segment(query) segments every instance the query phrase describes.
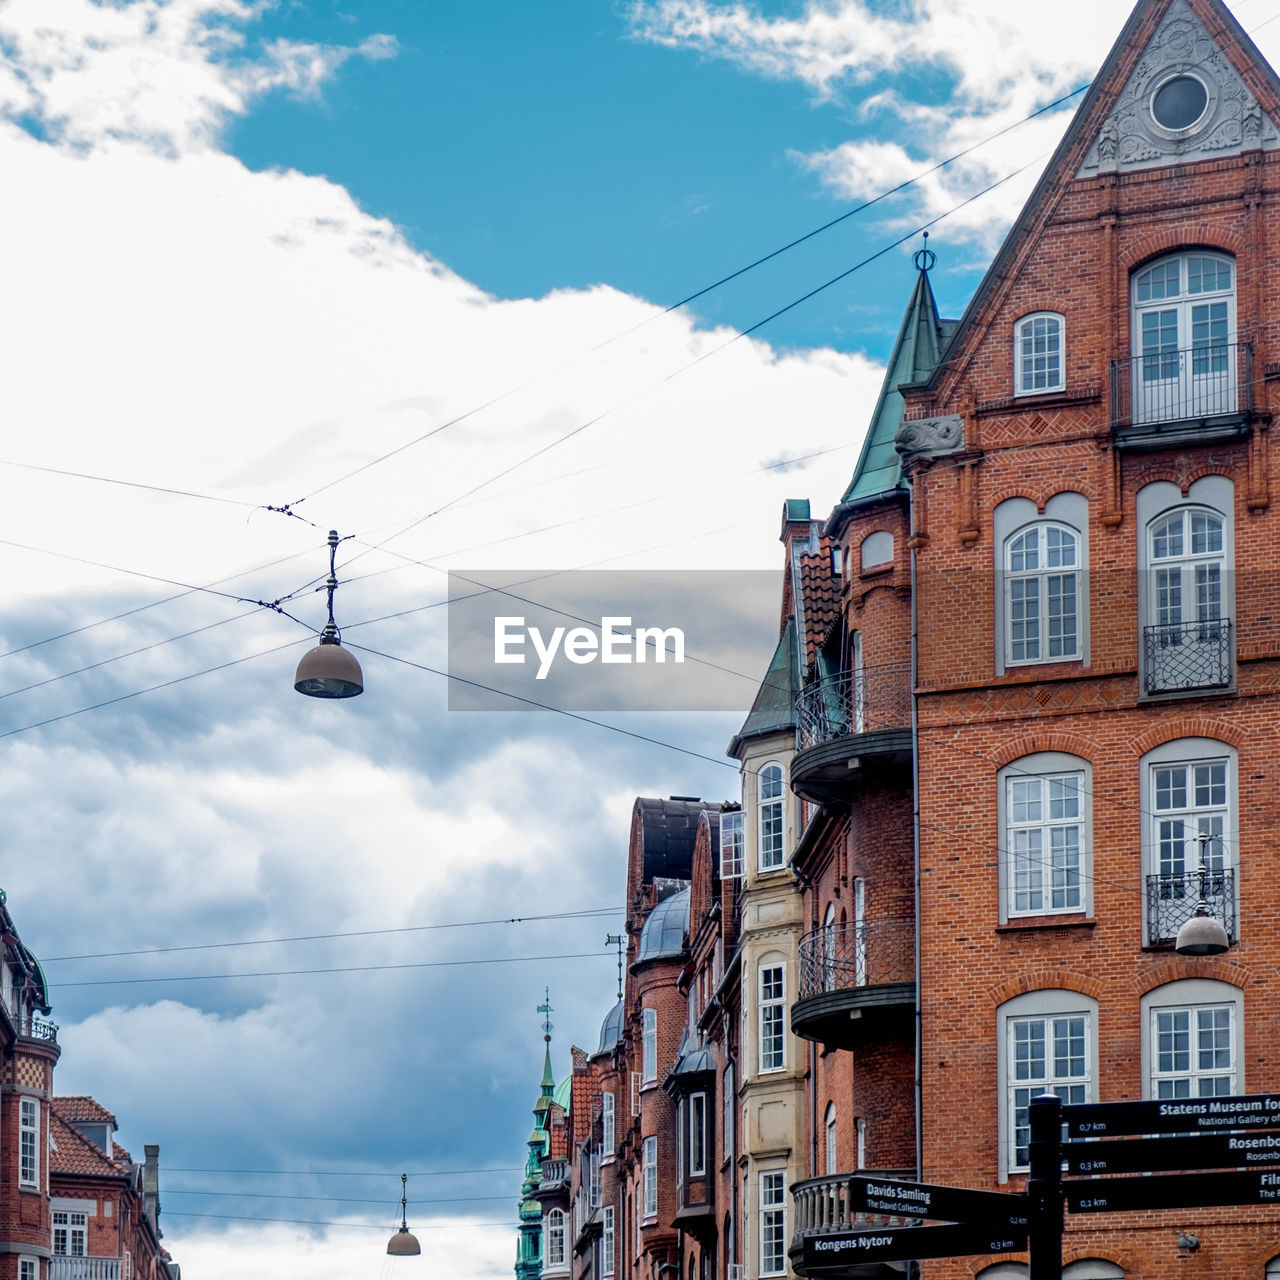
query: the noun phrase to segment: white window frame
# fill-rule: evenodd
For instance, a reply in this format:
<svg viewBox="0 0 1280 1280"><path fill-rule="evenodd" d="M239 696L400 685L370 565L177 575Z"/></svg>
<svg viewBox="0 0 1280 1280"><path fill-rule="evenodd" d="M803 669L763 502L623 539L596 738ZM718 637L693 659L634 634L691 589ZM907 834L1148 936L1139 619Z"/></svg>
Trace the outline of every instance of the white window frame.
<svg viewBox="0 0 1280 1280"><path fill-rule="evenodd" d="M641 1115L640 1094L642 1081L641 1072L634 1071L630 1072L630 1114L633 1119Z"/></svg>
<svg viewBox="0 0 1280 1280"><path fill-rule="evenodd" d="M1024 916L1093 916L1092 765L1078 756L1057 752L1041 752L1012 761L997 772L998 814L1000 917L1002 924ZM1063 906L1053 907L1054 877L1052 832L1071 826L1077 827L1077 858L1078 902L1066 895ZM1044 820L1038 823L1016 821L1013 801L1017 789L1034 778L1043 778ZM1052 788L1049 780L1075 779L1079 812L1074 822L1061 815L1055 819L1048 804ZM1041 863L1041 906L1018 907L1019 872L1028 861ZM1041 859L1024 859L1019 855L1020 833L1036 831L1043 833Z"/></svg>
<svg viewBox="0 0 1280 1280"><path fill-rule="evenodd" d="M609 1276L615 1274L615 1205L604 1205L602 1213L601 1270L603 1275Z"/></svg>
<svg viewBox="0 0 1280 1280"><path fill-rule="evenodd" d="M825 1174L829 1177L834 1176L839 1172L836 1167L837 1154L837 1113L835 1103L829 1101L824 1116L824 1142Z"/></svg>
<svg viewBox="0 0 1280 1280"><path fill-rule="evenodd" d="M1201 557L1188 553L1176 563L1186 563L1189 573L1198 559L1217 562L1221 571L1217 606L1219 619L1233 623L1236 617L1234 523L1235 498L1233 481L1222 475L1207 475L1192 482L1185 497L1177 485L1163 480L1143 486L1136 497L1139 552L1139 582L1138 599L1140 690L1145 697L1168 698L1197 694L1201 689L1159 691L1146 696L1147 679L1146 628L1161 622L1157 612L1157 569L1172 567L1173 559L1153 561L1152 535L1156 523L1180 510L1203 511L1222 519L1222 551ZM1183 578L1184 618L1188 626L1197 620L1194 574ZM1231 627L1230 680L1234 684L1236 629ZM1203 691L1207 696L1220 692L1223 686L1206 686Z"/></svg>
<svg viewBox="0 0 1280 1280"><path fill-rule="evenodd" d="M722 880L739 879L744 875L744 850L743 827L744 813L740 810L721 813L719 819L719 835L720 875Z"/></svg>
<svg viewBox="0 0 1280 1280"><path fill-rule="evenodd" d="M735 1117L737 1100L734 1079L734 1063L730 1060L725 1065L722 1078L723 1102L723 1143L725 1160L731 1162L734 1155L735 1133Z"/></svg>
<svg viewBox="0 0 1280 1280"><path fill-rule="evenodd" d="M1188 979L1166 983L1143 995L1140 1001L1142 1032L1143 1097L1147 1099L1220 1096L1246 1093L1244 1041L1245 1034L1244 997L1242 990L1225 982L1209 979ZM1196 1015L1203 1011L1224 1012L1228 1030L1230 1060L1225 1068L1196 1063L1197 1045ZM1189 1013L1189 1062L1186 1071L1162 1070L1159 1020L1162 1015ZM1197 1079L1224 1075L1228 1078L1214 1094L1195 1092ZM1188 1080L1191 1092L1179 1093L1161 1087L1182 1078Z"/></svg>
<svg viewBox="0 0 1280 1280"><path fill-rule="evenodd" d="M1021 316L1013 325L1014 341L1013 359L1015 396L1047 395L1065 390L1065 318L1060 312L1040 311Z"/></svg>
<svg viewBox="0 0 1280 1280"><path fill-rule="evenodd" d="M856 1168L860 1170L866 1168L866 1150L867 1124L865 1118L859 1117L854 1120L856 1140Z"/></svg>
<svg viewBox="0 0 1280 1280"><path fill-rule="evenodd" d="M1090 659L1089 596L1089 505L1086 496L1070 490L1052 495L1040 510L1032 500L1021 497L1007 499L997 505L993 514L993 549L995 580L996 637L995 660L996 674L1054 663L1080 663L1087 667ZM1014 540L1033 529L1062 529L1075 537L1076 566L1049 566L1043 554L1039 559L1046 567L1030 570L1011 570L1010 550ZM1013 583L1034 578L1039 582L1037 616L1040 633L1039 657L1014 657L1012 615ZM1049 579L1074 576L1075 606L1075 646L1073 652L1049 655ZM1042 551L1049 535L1037 536Z"/></svg>
<svg viewBox="0 0 1280 1280"><path fill-rule="evenodd" d="M1014 531L1003 541L1003 569L1006 666L1019 667L1078 661L1081 654L1080 623L1082 580L1080 531L1060 521L1037 520ZM1021 624L1024 633L1017 638L1014 631ZM1024 557L1022 563L1015 563L1015 555ZM1035 560L1031 567L1026 566L1028 558ZM1070 598L1069 609L1062 603ZM1035 596L1030 604L1028 594Z"/></svg>
<svg viewBox="0 0 1280 1280"><path fill-rule="evenodd" d="M786 1170L766 1170L759 1174L759 1276L786 1274Z"/></svg>
<svg viewBox="0 0 1280 1280"><path fill-rule="evenodd" d="M1081 993L1063 989L1044 989L1026 993L1001 1005L997 1011L997 1054L1001 1096L998 1110L999 1180L1005 1182L1011 1173L1026 1171L1027 1165L1017 1163L1015 1144L1018 1091L1034 1090L1034 1093L1074 1089L1080 1102L1096 1102L1097 1060L1097 1001ZM1083 1073L1058 1076L1052 1067L1054 1023L1069 1018L1083 1018ZM1014 1045L1017 1027L1042 1022L1046 1035L1046 1071L1043 1077L1016 1079L1016 1056Z"/></svg>
<svg viewBox="0 0 1280 1280"><path fill-rule="evenodd" d="M21 1254L18 1259L18 1280L38 1280L39 1272L39 1259Z"/></svg>
<svg viewBox="0 0 1280 1280"><path fill-rule="evenodd" d="M558 1208L552 1208L547 1211L544 1227L544 1266L548 1268L565 1266L566 1256L566 1229L564 1212Z"/></svg>
<svg viewBox="0 0 1280 1280"><path fill-rule="evenodd" d="M602 1094L602 1103L601 1118L603 1159L607 1162L613 1160L616 1154L616 1105L614 1093L607 1091Z"/></svg>
<svg viewBox="0 0 1280 1280"><path fill-rule="evenodd" d="M786 788L785 773L779 761L770 760L761 765L757 775L757 873L766 873L783 869L786 856Z"/></svg>
<svg viewBox="0 0 1280 1280"><path fill-rule="evenodd" d="M19 1187L27 1189L40 1189L40 1150L41 1106L39 1100L23 1095L19 1100Z"/></svg>
<svg viewBox="0 0 1280 1280"><path fill-rule="evenodd" d="M657 1079L657 1013L655 1009L645 1007L642 1011L642 1085L654 1084Z"/></svg>
<svg viewBox="0 0 1280 1280"><path fill-rule="evenodd" d="M53 1210L52 1215L52 1251L56 1256L87 1257L87 1239L88 1217L87 1212L63 1210Z"/></svg>
<svg viewBox="0 0 1280 1280"><path fill-rule="evenodd" d="M785 966L781 961L771 959L759 963L757 983L759 1017L758 1026L758 1068L761 1075L783 1071L786 1067L786 1045L785 1012L786 987Z"/></svg>
<svg viewBox="0 0 1280 1280"><path fill-rule="evenodd" d="M643 1139L642 1177L643 1187L643 1217L646 1222L657 1217L658 1210L657 1161L658 1138L654 1136Z"/></svg>
<svg viewBox="0 0 1280 1280"><path fill-rule="evenodd" d="M707 1170L707 1096L705 1092L697 1092L690 1095L688 1112L689 1126L689 1177L705 1177Z"/></svg>
<svg viewBox="0 0 1280 1280"><path fill-rule="evenodd" d="M1161 862L1163 824L1168 823L1172 814L1181 812L1186 835L1183 858L1184 875L1199 872L1200 849L1195 833L1204 822L1212 828L1221 825L1221 839L1210 842L1207 861L1211 870L1224 870L1233 873L1236 885L1235 910L1231 919L1223 922L1232 938L1239 939L1239 910L1238 759L1236 750L1228 744L1209 738L1185 738L1164 743L1143 755L1140 763L1141 779L1143 901L1145 910L1147 877L1164 874ZM1185 809L1163 811L1157 808L1158 770L1183 766L1190 768L1225 763L1225 808L1216 804L1196 805L1194 793L1187 796L1191 804ZM1142 923L1143 942L1148 940L1146 919ZM1191 772L1189 779L1194 789L1195 774Z"/></svg>

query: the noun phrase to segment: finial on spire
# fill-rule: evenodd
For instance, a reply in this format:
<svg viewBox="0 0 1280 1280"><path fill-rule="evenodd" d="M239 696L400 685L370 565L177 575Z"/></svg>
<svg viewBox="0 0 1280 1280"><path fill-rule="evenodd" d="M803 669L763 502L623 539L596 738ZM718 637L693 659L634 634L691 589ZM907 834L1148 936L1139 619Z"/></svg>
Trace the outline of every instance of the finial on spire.
<svg viewBox="0 0 1280 1280"><path fill-rule="evenodd" d="M929 233L926 229L923 233L924 247L913 255L913 263L920 272L927 274L936 263L936 254L928 248L927 242L929 237Z"/></svg>
<svg viewBox="0 0 1280 1280"><path fill-rule="evenodd" d="M544 1002L537 1007L537 1011L544 1015L543 1021L544 1041L549 1045L553 1026L550 1020L550 1015L553 1011L549 997L549 987L544 988L545 996Z"/></svg>

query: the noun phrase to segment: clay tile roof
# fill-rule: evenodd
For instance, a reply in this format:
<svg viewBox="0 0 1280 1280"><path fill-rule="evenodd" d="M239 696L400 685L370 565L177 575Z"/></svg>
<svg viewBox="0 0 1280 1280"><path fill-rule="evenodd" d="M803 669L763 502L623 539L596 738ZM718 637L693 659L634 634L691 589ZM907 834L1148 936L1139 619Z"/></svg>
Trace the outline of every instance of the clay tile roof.
<svg viewBox="0 0 1280 1280"><path fill-rule="evenodd" d="M803 614L805 626L805 649L804 660L806 668L810 665L840 616L840 588L831 571L831 549L829 539L824 534L819 541L819 550L815 553L801 553L800 568Z"/></svg>
<svg viewBox="0 0 1280 1280"><path fill-rule="evenodd" d="M126 1165L131 1165L134 1163L130 1153L118 1143L113 1142L113 1155L115 1160L119 1163Z"/></svg>
<svg viewBox="0 0 1280 1280"><path fill-rule="evenodd" d="M101 1123L108 1123L117 1127L116 1117L105 1109L92 1097L85 1095L55 1096L52 1101L54 1111L65 1121L72 1124L83 1121Z"/></svg>
<svg viewBox="0 0 1280 1280"><path fill-rule="evenodd" d="M51 1117L51 1132L56 1148L50 1155L50 1166L53 1173L70 1175L119 1177L124 1172L115 1161L109 1158L90 1141L61 1119L55 1110Z"/></svg>

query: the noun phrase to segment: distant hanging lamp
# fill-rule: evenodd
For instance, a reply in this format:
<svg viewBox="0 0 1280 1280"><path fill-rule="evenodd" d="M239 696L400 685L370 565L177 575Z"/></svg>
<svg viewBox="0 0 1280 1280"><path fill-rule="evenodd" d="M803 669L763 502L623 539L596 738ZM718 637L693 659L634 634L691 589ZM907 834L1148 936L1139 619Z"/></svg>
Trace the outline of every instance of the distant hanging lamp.
<svg viewBox="0 0 1280 1280"><path fill-rule="evenodd" d="M357 659L349 652L341 647L340 636L334 620L333 599L337 583L335 571L336 549L340 540L336 530L330 530L328 536L330 552L330 572L325 585L328 593L328 620L316 646L304 654L297 667L294 687L300 694L320 698L348 698L363 693L363 674Z"/></svg>
<svg viewBox="0 0 1280 1280"><path fill-rule="evenodd" d="M1220 955L1229 949L1229 939L1223 923L1210 914L1206 895L1206 878L1208 874L1206 863L1206 852L1208 841L1212 838L1209 832L1202 832L1198 837L1200 843L1199 900L1194 913L1179 930L1175 942L1175 952L1181 955L1198 956Z"/></svg>
<svg viewBox="0 0 1280 1280"><path fill-rule="evenodd" d="M388 1255L399 1256L412 1256L421 1254L420 1241L408 1230L406 1217L407 1201L407 1175L402 1173L402 1225L389 1240L386 1251Z"/></svg>

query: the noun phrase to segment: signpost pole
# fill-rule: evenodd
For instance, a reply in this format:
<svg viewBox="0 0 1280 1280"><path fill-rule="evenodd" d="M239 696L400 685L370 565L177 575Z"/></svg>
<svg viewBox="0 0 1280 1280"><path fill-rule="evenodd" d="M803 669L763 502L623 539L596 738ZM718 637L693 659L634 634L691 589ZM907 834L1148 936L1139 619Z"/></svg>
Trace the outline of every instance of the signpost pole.
<svg viewBox="0 0 1280 1280"><path fill-rule="evenodd" d="M1061 1168L1061 1101L1056 1095L1045 1093L1032 1098L1029 1104L1029 1178L1027 1186L1030 1214L1029 1248L1030 1252L1029 1280L1061 1280L1064 1215Z"/></svg>

